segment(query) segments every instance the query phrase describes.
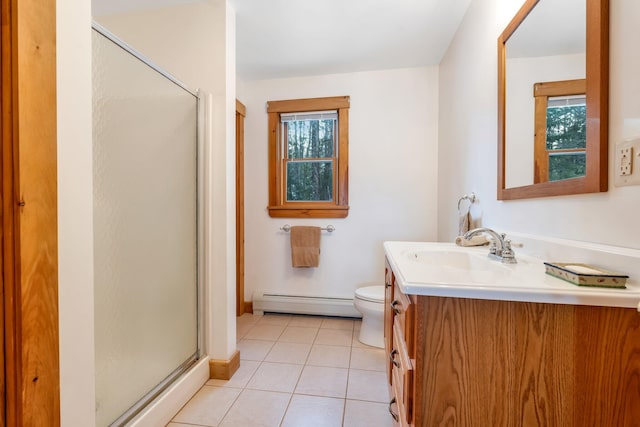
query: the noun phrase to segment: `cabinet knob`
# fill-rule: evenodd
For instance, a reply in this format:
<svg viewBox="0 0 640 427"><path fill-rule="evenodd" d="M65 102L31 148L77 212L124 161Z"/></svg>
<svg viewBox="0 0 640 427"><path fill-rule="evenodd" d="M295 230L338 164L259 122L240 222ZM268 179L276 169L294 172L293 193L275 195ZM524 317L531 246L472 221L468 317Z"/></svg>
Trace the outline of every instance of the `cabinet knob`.
<svg viewBox="0 0 640 427"><path fill-rule="evenodd" d="M385 282L385 288L387 288L391 287L391 284L389 282Z"/></svg>
<svg viewBox="0 0 640 427"><path fill-rule="evenodd" d="M396 368L400 368L400 366L399 362L395 360L395 356L399 353L398 350L395 349L391 351L389 355L390 360L392 363Z"/></svg>
<svg viewBox="0 0 640 427"><path fill-rule="evenodd" d="M395 397L391 399L391 400L388 407L389 412L396 423L397 422L399 421L399 415L393 411L392 407L397 401Z"/></svg>
<svg viewBox="0 0 640 427"><path fill-rule="evenodd" d="M394 300L394 301L390 303L390 306L393 311L395 314L399 314L401 313L401 309L397 307L396 306L401 303L397 300Z"/></svg>

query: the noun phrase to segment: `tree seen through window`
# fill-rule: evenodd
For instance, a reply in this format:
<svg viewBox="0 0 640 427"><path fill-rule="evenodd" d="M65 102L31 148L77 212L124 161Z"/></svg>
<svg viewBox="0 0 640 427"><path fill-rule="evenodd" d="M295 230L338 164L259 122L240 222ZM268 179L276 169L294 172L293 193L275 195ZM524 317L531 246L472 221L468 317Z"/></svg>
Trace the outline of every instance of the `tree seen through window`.
<svg viewBox="0 0 640 427"><path fill-rule="evenodd" d="M298 120L297 118L293 120L283 120L283 134L286 139L286 196L288 201L333 201L333 195L335 155L336 118L305 118Z"/></svg>
<svg viewBox="0 0 640 427"><path fill-rule="evenodd" d="M585 176L586 171L586 106L583 102L576 105L554 105L550 98L546 120L546 148L549 153L549 181L554 181Z"/></svg>

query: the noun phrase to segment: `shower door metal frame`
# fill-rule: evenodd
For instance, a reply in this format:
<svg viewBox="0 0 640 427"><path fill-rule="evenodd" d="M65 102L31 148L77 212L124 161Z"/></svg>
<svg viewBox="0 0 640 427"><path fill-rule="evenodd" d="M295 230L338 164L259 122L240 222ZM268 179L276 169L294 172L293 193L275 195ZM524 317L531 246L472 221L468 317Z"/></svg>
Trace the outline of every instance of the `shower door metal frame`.
<svg viewBox="0 0 640 427"><path fill-rule="evenodd" d="M112 426L122 426L134 419L140 413L154 400L200 360L203 355L202 351L204 344L204 323L203 300L204 256L203 222L204 214L203 194L204 182L204 145L203 141L204 131L204 98L199 90L193 91L177 78L161 68L152 61L130 46L94 20L91 28L106 38L153 70L161 75L194 97L196 102L196 211L197 215L196 222L196 284L197 288L196 302L197 330L196 351L186 360L150 391L118 418L109 425Z"/></svg>

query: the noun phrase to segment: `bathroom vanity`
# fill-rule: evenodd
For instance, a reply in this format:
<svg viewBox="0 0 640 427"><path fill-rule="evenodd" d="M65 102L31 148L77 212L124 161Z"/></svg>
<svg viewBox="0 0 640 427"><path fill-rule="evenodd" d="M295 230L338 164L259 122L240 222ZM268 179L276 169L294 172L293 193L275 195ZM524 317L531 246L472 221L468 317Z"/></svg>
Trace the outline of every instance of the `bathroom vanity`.
<svg viewBox="0 0 640 427"><path fill-rule="evenodd" d="M453 245L399 242L385 242L385 347L389 355L387 374L392 397L389 409L397 424L403 426L431 426L446 425L469 426L630 426L640 423L640 294L634 282L626 289L582 288L544 274L541 260L520 255L519 266L506 267L495 261L485 260L487 248L459 248Z"/></svg>

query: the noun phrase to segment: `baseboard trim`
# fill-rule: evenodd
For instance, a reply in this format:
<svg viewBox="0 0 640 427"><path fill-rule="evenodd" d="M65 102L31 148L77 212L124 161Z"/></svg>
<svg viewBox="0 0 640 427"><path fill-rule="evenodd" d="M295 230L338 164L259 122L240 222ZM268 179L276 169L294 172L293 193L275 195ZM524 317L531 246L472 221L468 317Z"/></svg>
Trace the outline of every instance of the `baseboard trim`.
<svg viewBox="0 0 640 427"><path fill-rule="evenodd" d="M209 360L209 369L210 379L229 380L238 369L240 365L240 354L239 350L236 350L232 357L228 360L219 360L213 359Z"/></svg>
<svg viewBox="0 0 640 427"><path fill-rule="evenodd" d="M244 313L253 313L253 302L251 301L244 301Z"/></svg>

